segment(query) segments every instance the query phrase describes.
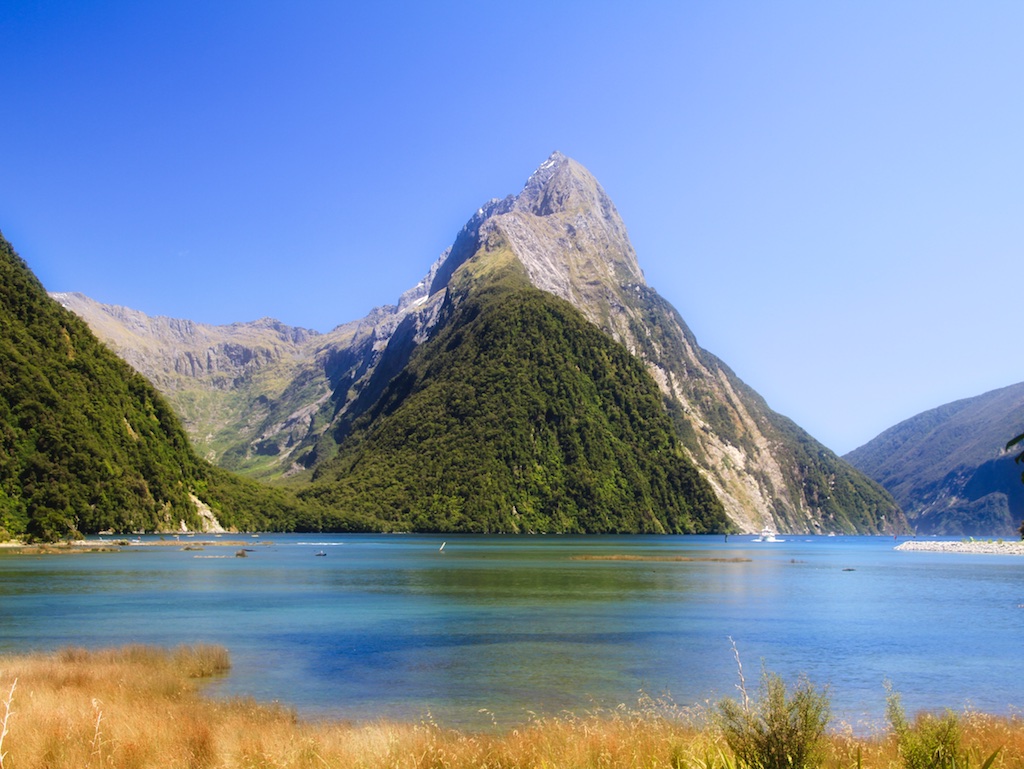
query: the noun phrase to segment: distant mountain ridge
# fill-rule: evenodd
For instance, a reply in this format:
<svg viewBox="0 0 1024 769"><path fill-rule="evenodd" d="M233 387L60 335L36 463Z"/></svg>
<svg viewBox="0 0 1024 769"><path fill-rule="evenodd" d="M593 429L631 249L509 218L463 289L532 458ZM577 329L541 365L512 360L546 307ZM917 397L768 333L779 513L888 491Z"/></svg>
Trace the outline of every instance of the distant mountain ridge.
<svg viewBox="0 0 1024 769"><path fill-rule="evenodd" d="M528 285L566 301L593 325L640 360L658 389L682 447L714 490L737 530L756 531L765 526L793 532L892 532L906 529L902 513L889 495L787 419L779 415L714 356L701 349L678 312L647 285L625 227L612 202L593 176L575 161L556 152L538 168L518 195L492 200L478 210L422 280L393 306L379 308L363 319L319 335L280 328L267 321L221 327L189 327L164 320L147 324L154 336L150 343L116 329L118 314L71 294L60 297L145 374L160 384L182 414L198 446L226 467L268 476L323 468L337 455L348 456L350 436L371 434L365 421L382 397L395 395L388 388L423 349L474 295L521 273ZM145 351L181 345L173 355L156 356ZM174 338L175 328L190 330L188 338Z"/></svg>
<svg viewBox="0 0 1024 769"><path fill-rule="evenodd" d="M1024 485L1021 481L1021 466L1014 463L1014 454L1005 451L1006 442L1024 430L1024 382L928 410L896 425L845 456L849 462L887 488L904 509L910 522L920 534L1019 537L1018 529L1024 517Z"/></svg>
<svg viewBox="0 0 1024 769"><path fill-rule="evenodd" d="M332 395L329 378L332 345L353 346L361 336L358 324L343 325L330 334L287 326L269 318L246 323L215 326L165 317L152 317L128 308L100 304L79 293L52 293L54 299L89 322L91 328L125 360L157 386L170 399L200 452L208 459L239 470L253 469L241 460L225 461L224 453L238 450L239 445L247 446L247 456L259 458L262 450L278 456L277 444L266 444L266 433L289 446L307 437L310 415Z"/></svg>

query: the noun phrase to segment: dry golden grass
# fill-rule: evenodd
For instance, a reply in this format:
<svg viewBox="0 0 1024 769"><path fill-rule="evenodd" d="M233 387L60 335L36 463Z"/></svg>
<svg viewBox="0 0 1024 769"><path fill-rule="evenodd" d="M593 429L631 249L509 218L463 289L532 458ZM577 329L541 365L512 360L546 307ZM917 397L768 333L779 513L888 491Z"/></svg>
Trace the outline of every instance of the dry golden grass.
<svg viewBox="0 0 1024 769"><path fill-rule="evenodd" d="M52 654L0 658L0 769L50 769L237 768L442 769L649 769L693 767L731 769L736 765L720 734L696 711L657 702L577 717L540 718L504 734L458 732L431 723L401 724L381 722L364 725L321 723L300 720L288 709L241 699L218 701L201 696L201 679L227 671L229 661L226 651L218 647L183 648L171 651L132 645L119 650L90 652L73 648ZM962 715L964 746L972 752L972 767L1001 747L994 767L1024 767L1024 722L969 712ZM893 737L885 734L866 739L842 730L831 735L825 766L831 769L886 769L902 766Z"/></svg>

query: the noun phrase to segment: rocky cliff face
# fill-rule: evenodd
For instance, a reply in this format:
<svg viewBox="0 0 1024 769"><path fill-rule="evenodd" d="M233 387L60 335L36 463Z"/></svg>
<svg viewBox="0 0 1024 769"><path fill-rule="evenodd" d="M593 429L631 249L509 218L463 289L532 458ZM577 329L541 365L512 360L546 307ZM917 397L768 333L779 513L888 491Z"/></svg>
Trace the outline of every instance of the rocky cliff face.
<svg viewBox="0 0 1024 769"><path fill-rule="evenodd" d="M268 475L311 466L331 458L355 419L368 410L458 298L451 294L452 280L467 269L487 271L489 254L512 254L535 287L568 301L594 325L641 360L658 385L684 447L723 502L732 522L743 531L756 531L766 526L793 532L876 532L901 530L906 523L891 497L793 424L775 413L718 359L701 349L680 315L646 283L624 225L609 197L589 172L574 161L556 152L535 171L519 194L487 203L474 215L426 275L393 306L380 308L365 318L320 335L265 321L216 328L110 310L67 295L62 299L134 365L169 394L198 444L225 466Z"/></svg>
<svg viewBox="0 0 1024 769"><path fill-rule="evenodd" d="M96 330L136 369L146 372L150 380L167 390L188 389L196 379L212 389L229 390L240 386L277 361L286 359L297 360L303 358L321 335L314 331L290 327L270 318L218 327L168 317L151 317L134 309L100 304L79 293L54 293L50 296L80 316L88 318L91 327Z"/></svg>

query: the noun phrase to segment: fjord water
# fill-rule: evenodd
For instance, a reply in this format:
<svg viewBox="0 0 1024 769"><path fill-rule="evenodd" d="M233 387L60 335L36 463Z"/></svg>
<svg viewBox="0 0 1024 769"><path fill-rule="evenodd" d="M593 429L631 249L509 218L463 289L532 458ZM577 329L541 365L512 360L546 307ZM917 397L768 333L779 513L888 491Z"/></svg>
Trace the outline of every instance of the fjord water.
<svg viewBox="0 0 1024 769"><path fill-rule="evenodd" d="M686 706L736 695L737 671L730 638L736 643L750 690L756 687L761 663L790 681L805 673L818 686L828 685L836 718L862 729L882 724L888 680L909 710L968 707L1008 715L1024 704L1019 678L1024 662L1024 558L1008 556L897 552L892 538L789 536L784 542L760 543L748 537L511 537L392 535L272 535L246 540L247 558L234 557L238 545L182 550L188 539L168 545L56 556L0 555L0 651L52 650L67 645L106 647L132 643L171 645L202 642L223 644L232 652L233 672L208 690L215 696L248 695L293 706L303 715L361 721L384 717L464 727L512 726L538 715L635 705L643 692Z"/></svg>

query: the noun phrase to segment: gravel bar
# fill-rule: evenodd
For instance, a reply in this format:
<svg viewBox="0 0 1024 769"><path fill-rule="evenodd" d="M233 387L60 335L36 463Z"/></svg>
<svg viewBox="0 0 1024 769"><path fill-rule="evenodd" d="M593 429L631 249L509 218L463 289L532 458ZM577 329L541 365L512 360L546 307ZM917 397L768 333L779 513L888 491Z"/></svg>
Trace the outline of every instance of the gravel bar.
<svg viewBox="0 0 1024 769"><path fill-rule="evenodd" d="M1024 555L1024 542L1016 541L928 541L910 540L899 545L894 549L902 551L919 551L982 554L1017 555Z"/></svg>

